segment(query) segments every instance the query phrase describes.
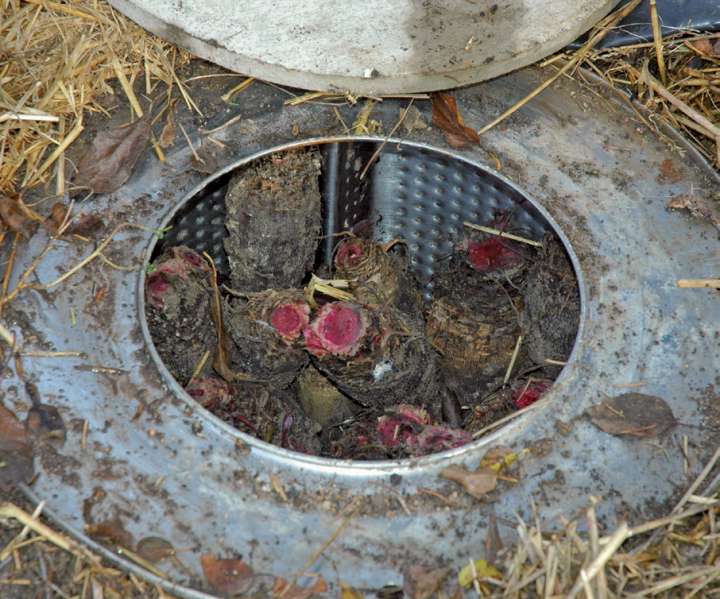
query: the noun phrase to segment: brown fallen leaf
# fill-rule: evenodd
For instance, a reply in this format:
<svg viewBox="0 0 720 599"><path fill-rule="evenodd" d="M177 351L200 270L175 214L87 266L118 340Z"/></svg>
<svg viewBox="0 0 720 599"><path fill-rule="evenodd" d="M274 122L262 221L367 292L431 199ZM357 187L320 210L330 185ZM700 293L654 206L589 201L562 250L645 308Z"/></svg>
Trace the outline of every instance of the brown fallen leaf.
<svg viewBox="0 0 720 599"><path fill-rule="evenodd" d="M694 217L708 220L720 231L720 208L718 208L718 202L705 197L692 194L682 194L673 197L667 206L668 209L677 210L688 210Z"/></svg>
<svg viewBox="0 0 720 599"><path fill-rule="evenodd" d="M709 38L699 39L700 40L689 41L688 44L700 54L711 57L720 57L720 39L713 40Z"/></svg>
<svg viewBox="0 0 720 599"><path fill-rule="evenodd" d="M77 186L87 188L96 193L110 193L120 188L129 178L148 141L151 127L151 116L149 110L145 117L128 126L102 131L97 133L90 147L78 163L78 171L73 183Z"/></svg>
<svg viewBox="0 0 720 599"><path fill-rule="evenodd" d="M423 118L419 109L415 105L411 105L404 109L400 109L400 117L403 118L403 127L408 134L418 130L424 130L429 127Z"/></svg>
<svg viewBox="0 0 720 599"><path fill-rule="evenodd" d="M495 562L499 553L503 548L503 542L499 532L494 506L491 503L487 531L485 541L485 553L488 562L493 563Z"/></svg>
<svg viewBox="0 0 720 599"><path fill-rule="evenodd" d="M494 490L497 484L497 473L491 469L480 467L476 471L472 472L461 466L449 466L440 472L443 477L459 484L463 486L466 492L474 497L481 499L488 493Z"/></svg>
<svg viewBox="0 0 720 599"><path fill-rule="evenodd" d="M176 133L175 121L171 111L168 115L167 121L162 130L160 136L158 140L159 145L163 148L170 147L174 142Z"/></svg>
<svg viewBox="0 0 720 599"><path fill-rule="evenodd" d="M104 223L100 216L93 214L82 214L73 218L66 228L63 234L72 235L86 236L101 229ZM67 206L61 203L55 203L52 208L51 213L42 224L51 235L56 235L65 219L67 212Z"/></svg>
<svg viewBox="0 0 720 599"><path fill-rule="evenodd" d="M210 554L200 556L200 563L208 583L214 591L223 595L233 595L245 593L248 587L248 579L253 578L254 574L253 569L240 559L219 559ZM273 577L271 585L276 581Z"/></svg>
<svg viewBox="0 0 720 599"><path fill-rule="evenodd" d="M323 578L319 576L310 587L301 587L294 585L288 587L289 583L284 578L277 578L273 590L273 596L284 599L310 599L322 593L326 593L329 587Z"/></svg>
<svg viewBox="0 0 720 599"><path fill-rule="evenodd" d="M125 529L124 525L120 519L117 517L113 519L86 525L85 532L91 537L98 540L102 540L124 548L129 548L133 547L134 542L132 534Z"/></svg>
<svg viewBox="0 0 720 599"><path fill-rule="evenodd" d="M12 198L8 196L0 194L0 222L11 231L18 233L24 236L28 236L33 232L34 226L33 220L25 209L18 196Z"/></svg>
<svg viewBox="0 0 720 599"><path fill-rule="evenodd" d="M441 568L429 570L418 565L414 565L409 567L408 571L404 574L403 589L406 597L410 599L428 599L434 595L451 572L451 568Z"/></svg>
<svg viewBox="0 0 720 599"><path fill-rule="evenodd" d="M148 536L138 541L136 548L137 554L151 563L158 563L169 557L175 556L176 551L171 543L162 537Z"/></svg>
<svg viewBox="0 0 720 599"><path fill-rule="evenodd" d="M48 232L53 235L57 234L65 219L67 212L67 208L63 203L57 202L52 207L50 215L43 221L43 225Z"/></svg>
<svg viewBox="0 0 720 599"><path fill-rule="evenodd" d="M591 421L604 432L615 435L628 435L640 437L647 437L659 435L674 426L677 422L669 405L661 398L654 396L637 393L626 393L607 400L598 405L592 406L589 410Z"/></svg>
<svg viewBox="0 0 720 599"><path fill-rule="evenodd" d="M14 413L0 404L0 489L8 490L18 483L29 481L33 475L33 452L29 435Z"/></svg>
<svg viewBox="0 0 720 599"><path fill-rule="evenodd" d="M667 158L660 164L658 175L656 179L659 183L680 183L684 178L683 173L679 170L678 166L673 159Z"/></svg>
<svg viewBox="0 0 720 599"><path fill-rule="evenodd" d="M430 93L432 109L432 122L445 133L446 139L451 146L459 149L479 142L480 138L477 131L465 125L462 115L459 112L455 96L447 92L436 92L431 94Z"/></svg>
<svg viewBox="0 0 720 599"><path fill-rule="evenodd" d="M340 584L341 588L341 599L365 599L364 594L345 584L341 582Z"/></svg>
<svg viewBox="0 0 720 599"><path fill-rule="evenodd" d="M29 411L25 422L25 426L28 432L36 439L65 441L66 437L66 428L59 410L54 406L47 404L35 403Z"/></svg>

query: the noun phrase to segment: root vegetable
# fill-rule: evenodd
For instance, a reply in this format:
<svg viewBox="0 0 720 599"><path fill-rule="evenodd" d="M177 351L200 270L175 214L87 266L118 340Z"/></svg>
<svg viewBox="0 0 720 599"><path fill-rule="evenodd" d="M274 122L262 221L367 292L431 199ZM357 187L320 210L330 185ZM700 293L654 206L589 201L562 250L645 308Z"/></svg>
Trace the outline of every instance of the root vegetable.
<svg viewBox="0 0 720 599"><path fill-rule="evenodd" d="M490 273L500 271L506 271L518 267L524 260L523 256L518 250L511 247L510 242L499 237L492 237L483 241L473 240L466 241L464 246L469 264L477 271L483 273Z"/></svg>
<svg viewBox="0 0 720 599"><path fill-rule="evenodd" d="M546 365L546 359L565 361L571 353L575 340L579 323L580 303L578 287L572 265L560 241L555 239L547 239L541 254L541 259L529 269L524 290L525 313L523 325L526 345L529 356L535 363ZM559 372L560 367L546 369L546 373Z"/></svg>
<svg viewBox="0 0 720 599"><path fill-rule="evenodd" d="M381 245L371 240L350 236L341 241L337 249L334 262L338 277L350 280L353 294L359 303L366 305L388 306L397 307L411 315L420 314L422 302L420 288L406 261L402 257L386 252Z"/></svg>
<svg viewBox="0 0 720 599"><path fill-rule="evenodd" d="M502 380L511 360L520 330L516 315L507 305L507 299L503 296L497 296L497 309L484 312L476 312L469 305L456 303L446 298L434 300L426 315L426 330L429 343L440 353L440 364L443 369L448 387L461 396L476 397Z"/></svg>
<svg viewBox="0 0 720 599"><path fill-rule="evenodd" d="M225 200L227 211L226 226L229 234L224 243L230 264L232 285L235 289L247 292L262 291L271 288L289 288L299 286L307 272L312 269L321 229L321 214L319 184L320 158L316 151L297 151L272 156L255 165L247 167L231 179Z"/></svg>
<svg viewBox="0 0 720 599"><path fill-rule="evenodd" d="M147 318L153 333L154 344L165 364L176 379L182 384L187 382L206 351L213 351L216 345L216 336L213 324L211 306L212 297L209 267L203 258L192 249L182 246L175 246L153 263L155 270L146 277Z"/></svg>
<svg viewBox="0 0 720 599"><path fill-rule="evenodd" d="M305 414L324 427L341 422L353 414L353 402L346 396L322 374L314 366L310 365L303 371L298 379L298 395Z"/></svg>
<svg viewBox="0 0 720 599"><path fill-rule="evenodd" d="M224 305L224 320L231 343L228 349L231 370L246 374L250 378L267 384L276 389L284 389L293 382L301 368L307 364L308 358L302 347L301 332L308 326L310 309L299 290L269 290L251 296L249 300L235 300Z"/></svg>
<svg viewBox="0 0 720 599"><path fill-rule="evenodd" d="M451 428L447 426L434 424L430 416L425 410L406 405L399 405L390 410L388 415L380 417L377 422L376 431L380 444L389 449L401 449L414 456L421 456L462 446L472 441L472 435L464 430Z"/></svg>
<svg viewBox="0 0 720 599"><path fill-rule="evenodd" d="M552 386L552 382L544 380L536 380L529 383L521 381L517 384L513 390L512 400L518 409L522 409L531 405L539 400Z"/></svg>
<svg viewBox="0 0 720 599"><path fill-rule="evenodd" d="M430 404L436 399L439 386L435 354L426 341L422 331L415 322L396 309L372 309L342 302L336 302L323 307L305 333L306 346L313 355L315 365L349 396L365 406L376 408L411 401L419 405Z"/></svg>
<svg viewBox="0 0 720 599"><path fill-rule="evenodd" d="M333 302L325 305L321 308L310 326L306 327L304 332L306 347L310 353L318 357L328 354L346 357L351 357L355 355L364 341L368 329L369 319L366 310L356 305L343 302Z"/></svg>
<svg viewBox="0 0 720 599"><path fill-rule="evenodd" d="M208 376L192 380L185 389L188 394L205 408L217 408L222 405L225 405L233 400L234 389L227 382L220 378L215 376Z"/></svg>

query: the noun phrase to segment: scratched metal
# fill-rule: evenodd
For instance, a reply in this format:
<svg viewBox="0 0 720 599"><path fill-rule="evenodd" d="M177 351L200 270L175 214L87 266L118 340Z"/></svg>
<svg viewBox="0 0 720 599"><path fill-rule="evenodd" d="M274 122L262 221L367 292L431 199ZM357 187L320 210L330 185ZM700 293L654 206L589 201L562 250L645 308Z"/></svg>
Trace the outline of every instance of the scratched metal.
<svg viewBox="0 0 720 599"><path fill-rule="evenodd" d="M685 193L718 194L719 179L691 148L669 130L658 136L621 100L598 83L592 91L574 81L561 80L502 125L483 136L479 145L462 151L451 151L439 130L415 131L387 144L459 157L529 197L540 215L555 225L572 250L583 302L579 336L570 361L545 401L504 427L466 447L420 459L378 463L352 463L300 456L236 433L189 401L159 362L142 319L143 267L156 241L147 230L123 230L107 252L114 262L139 266L135 272L116 270L97 260L51 291L22 293L3 318L31 349L84 350L86 357L24 359L25 377L36 383L45 401L57 406L68 425L68 439L62 447L38 449L33 492L71 533L83 540L86 516L98 521L117 515L136 541L147 535L163 536L185 551L180 556L192 575L166 567L176 586L170 592L190 597L204 590L198 557L205 553L243 556L257 570L286 576L303 568L309 557L333 535L354 499L358 511L333 544L310 568L335 584L338 579L366 591L401 582L407 566L421 563L465 564L482 546L491 509L497 514L502 537L511 538L516 514L529 518L532 499L544 526L560 526L559 518L579 514L591 494L604 498L599 511L603 526L655 516L677 499L718 445L717 334L720 310L714 291L677 289L676 279L714 277L720 265L720 240L710 224L665 209L670 197ZM215 135L226 146L218 167L223 171L274 148L296 143L293 124L315 132L308 145L337 139L340 129L335 113L327 106L305 105L289 109L258 82L255 94L268 94L266 105L238 97L237 113L250 116ZM192 170L187 147L178 147L161 167L149 152L132 179L118 193L94 198L84 206L116 222L131 220L153 228L167 223L181 202L205 187L204 176ZM661 396L670 404L680 424L653 442L599 433L584 414L591 404L630 389ZM421 491L426 488L446 496L459 489L438 475L450 463L476 467L486 450L498 445L529 451L521 461L522 475L517 484L502 483L483 503L459 493L453 506ZM467 124L478 128L535 87L547 73L530 68L456 93ZM90 252L86 245L60 241L38 269L39 282L48 282ZM11 371L0 380L3 402L22 414L30 404L18 375ZM46 243L42 230L18 254L13 284ZM373 114L390 131L403 103L386 99ZM282 480L288 503L272 490L271 474ZM685 434L689 441L689 471L678 446ZM342 107L343 120L351 123L356 109ZM109 551L110 557L125 568L138 568ZM82 448L82 422L88 420L87 448ZM96 290L107 284L106 299L96 303ZM98 487L107 494L93 505L89 501ZM428 123L430 106L417 102ZM198 148L198 132L189 132Z"/></svg>

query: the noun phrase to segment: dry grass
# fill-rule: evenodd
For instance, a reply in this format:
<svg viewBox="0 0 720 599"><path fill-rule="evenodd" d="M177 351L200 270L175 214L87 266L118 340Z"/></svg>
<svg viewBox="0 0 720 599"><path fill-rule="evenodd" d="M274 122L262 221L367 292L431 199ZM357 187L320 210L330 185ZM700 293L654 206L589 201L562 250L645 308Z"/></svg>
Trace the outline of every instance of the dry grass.
<svg viewBox="0 0 720 599"><path fill-rule="evenodd" d="M583 63L612 86L631 90L642 103L659 117L683 133L691 142L710 162L720 169L720 34L701 34L688 31L665 39L592 52Z"/></svg>
<svg viewBox="0 0 720 599"><path fill-rule="evenodd" d="M64 153L83 131L83 115L89 111L106 113L115 107L108 105L108 99L113 93L112 81L117 80L126 95L133 114L128 114L128 120L141 115L148 104L132 90L138 79L148 97L160 85L167 87L169 95L176 87L182 95L184 90L175 73L175 68L190 59L187 53L149 34L115 11L104 0L75 0L65 3L37 0L0 0L0 151L0 191L10 195L27 187L55 182L54 191L61 196L66 189Z"/></svg>

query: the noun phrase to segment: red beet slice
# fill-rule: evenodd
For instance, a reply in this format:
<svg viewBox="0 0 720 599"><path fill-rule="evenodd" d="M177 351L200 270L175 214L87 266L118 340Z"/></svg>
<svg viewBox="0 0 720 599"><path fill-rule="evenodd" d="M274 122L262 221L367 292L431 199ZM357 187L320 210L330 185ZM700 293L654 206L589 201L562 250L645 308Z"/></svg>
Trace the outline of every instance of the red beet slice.
<svg viewBox="0 0 720 599"><path fill-rule="evenodd" d="M537 381L529 384L530 385L524 384L515 390L512 399L518 409L522 409L527 407L538 401L551 387L551 383L543 381Z"/></svg>
<svg viewBox="0 0 720 599"><path fill-rule="evenodd" d="M317 356L328 354L351 357L357 353L363 343L368 324L368 319L363 309L359 306L345 302L332 302L322 307L310 326L305 328L306 348L312 353Z"/></svg>
<svg viewBox="0 0 720 599"><path fill-rule="evenodd" d="M232 387L225 381L217 377L210 376L192 380L185 389L188 394L206 408L220 404L225 404L232 399L233 393Z"/></svg>
<svg viewBox="0 0 720 599"><path fill-rule="evenodd" d="M269 290L251 295L248 300L234 299L223 304L224 322L230 342L228 352L230 369L246 381L265 383L275 389L284 389L296 379L299 372L308 363L308 356L303 349L300 334L307 326L310 310L300 290Z"/></svg>
<svg viewBox="0 0 720 599"><path fill-rule="evenodd" d="M273 310L270 317L270 322L275 329L285 340L292 341L297 339L309 322L309 316L310 310L308 304L304 302L290 302L277 305Z"/></svg>
<svg viewBox="0 0 720 599"><path fill-rule="evenodd" d="M512 268L522 263L524 259L522 255L511 247L508 242L497 237L492 237L483 241L479 241L473 240L466 242L467 250L467 257L470 264L474 269L480 272L487 272Z"/></svg>
<svg viewBox="0 0 720 599"><path fill-rule="evenodd" d="M349 270L358 266L365 254L364 243L359 239L352 238L341 243L337 251L335 259L335 264L337 269L343 271Z"/></svg>

